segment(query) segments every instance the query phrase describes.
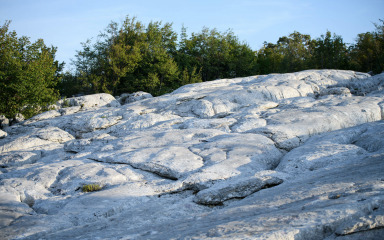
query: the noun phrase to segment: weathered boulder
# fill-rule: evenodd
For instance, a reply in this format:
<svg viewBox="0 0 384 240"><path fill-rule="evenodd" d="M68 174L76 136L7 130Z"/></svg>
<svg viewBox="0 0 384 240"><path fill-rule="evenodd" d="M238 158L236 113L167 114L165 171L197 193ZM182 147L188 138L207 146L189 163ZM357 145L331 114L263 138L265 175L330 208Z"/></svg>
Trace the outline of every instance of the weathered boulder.
<svg viewBox="0 0 384 240"><path fill-rule="evenodd" d="M57 117L62 115L56 110L49 110L51 111L47 111L34 116L26 121L25 124L28 124L34 122L43 120Z"/></svg>
<svg viewBox="0 0 384 240"><path fill-rule="evenodd" d="M384 213L383 209L380 209L367 216L355 217L349 221L344 223L336 229L336 234L344 236L359 232L371 230L373 229L384 228Z"/></svg>
<svg viewBox="0 0 384 240"><path fill-rule="evenodd" d="M0 139L3 138L5 138L8 134L2 130L0 130Z"/></svg>
<svg viewBox="0 0 384 240"><path fill-rule="evenodd" d="M140 91L138 92L137 92L129 94L123 94L117 99L120 103L121 105L126 104L132 103L133 102L142 100L154 97L149 93L141 91Z"/></svg>
<svg viewBox="0 0 384 240"><path fill-rule="evenodd" d="M13 119L13 122L16 123L20 123L24 121L25 119L25 118L21 113L17 113Z"/></svg>
<svg viewBox="0 0 384 240"><path fill-rule="evenodd" d="M39 151L27 151L23 152L19 151L15 151L11 152L1 153L0 156L1 161L0 163L0 167L6 167L17 166L25 164L32 164L36 162L41 158L41 152Z"/></svg>
<svg viewBox="0 0 384 240"><path fill-rule="evenodd" d="M82 106L74 106L70 107L67 107L59 109L59 111L61 114L62 115L67 115L75 113L79 111L80 111L81 107Z"/></svg>
<svg viewBox="0 0 384 240"><path fill-rule="evenodd" d="M47 127L36 132L36 136L44 140L48 140L49 141L63 143L73 139L75 138L70 134L68 132L64 131L59 128L55 127Z"/></svg>
<svg viewBox="0 0 384 240"><path fill-rule="evenodd" d="M8 127L10 123L9 119L4 116L5 115L0 115L0 128L4 128Z"/></svg>
<svg viewBox="0 0 384 240"><path fill-rule="evenodd" d="M200 204L213 205L221 204L225 201L230 199L243 198L249 196L249 195L262 189L274 186L281 184L284 180L272 175L277 175L276 172L262 171L253 176L249 176L246 178L230 178L225 181L220 182L215 184L211 187L198 192L194 199L195 202Z"/></svg>
<svg viewBox="0 0 384 240"><path fill-rule="evenodd" d="M63 100L59 101L59 106L60 104L62 108L64 107L79 106L82 108L90 108L107 106L110 107L119 107L120 103L111 95L106 93L100 93L98 94L88 95L77 97L70 98Z"/></svg>
<svg viewBox="0 0 384 240"><path fill-rule="evenodd" d="M33 213L33 210L26 204L20 202L16 195L9 193L2 192L1 194L2 194L0 198L0 228L2 228L8 226L14 221L19 218L23 216L28 215Z"/></svg>

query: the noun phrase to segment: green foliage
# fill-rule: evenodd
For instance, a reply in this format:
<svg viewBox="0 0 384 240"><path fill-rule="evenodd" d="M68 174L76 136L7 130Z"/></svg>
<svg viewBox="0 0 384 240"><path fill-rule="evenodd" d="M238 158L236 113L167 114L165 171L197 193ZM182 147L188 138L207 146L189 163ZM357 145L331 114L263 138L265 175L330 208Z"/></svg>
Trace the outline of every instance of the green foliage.
<svg viewBox="0 0 384 240"><path fill-rule="evenodd" d="M204 28L200 33L193 33L189 39L187 38L186 29L183 28L177 59L181 69L187 69L191 72L195 69L200 69L201 76L203 81L207 81L222 78L229 78L253 75L257 71L256 55L247 44L240 42L231 30L224 33L220 33L215 29L209 30L208 28Z"/></svg>
<svg viewBox="0 0 384 240"><path fill-rule="evenodd" d="M279 46L281 52L284 56L281 67L281 72L293 72L308 69L310 60L312 56L312 48L311 43L312 43L310 35L306 35L295 31L295 32L291 34L287 37L281 37L277 42Z"/></svg>
<svg viewBox="0 0 384 240"><path fill-rule="evenodd" d="M321 37L313 41L314 45L313 64L314 68L329 69L348 69L349 65L348 63L349 59L348 54L348 49L341 36L333 34L333 38L331 32L327 31L325 35L321 35Z"/></svg>
<svg viewBox="0 0 384 240"><path fill-rule="evenodd" d="M353 69L360 71L367 72L371 71L374 73L380 73L384 71L384 20L380 20L381 25L375 23L376 31L372 32L368 32L359 34L354 45L351 46L351 64Z"/></svg>
<svg viewBox="0 0 384 240"><path fill-rule="evenodd" d="M200 82L219 78L244 76L256 73L257 64L255 54L246 44L240 43L231 31L222 34L215 30L209 30L205 28L198 34L193 34L189 40L184 27L180 42L177 41L177 34L173 31L171 23L150 22L146 27L134 18L127 17L120 28L117 23L111 23L94 44L89 40L83 44L83 49L79 51L74 62L76 69L75 77L83 88L83 92L88 93L107 92L117 95L125 92L146 91L156 96L169 92L185 84Z"/></svg>
<svg viewBox="0 0 384 240"><path fill-rule="evenodd" d="M280 37L276 44L268 43L265 42L263 47L258 51L258 60L260 65L261 73L264 74L275 72L276 73L293 72L303 70L309 68L312 56L313 46L313 42L309 35L305 35L295 31L295 32L287 36Z"/></svg>
<svg viewBox="0 0 384 240"><path fill-rule="evenodd" d="M71 97L77 94L83 93L85 90L87 86L85 82L80 78L76 77L76 76L69 72L64 72L66 73L63 73L56 87L60 92L61 96Z"/></svg>
<svg viewBox="0 0 384 240"><path fill-rule="evenodd" d="M86 184L88 185L83 185L81 189L83 193L84 192L92 192L101 190L103 188L98 184Z"/></svg>
<svg viewBox="0 0 384 240"><path fill-rule="evenodd" d="M22 113L27 119L43 110L47 110L47 106L57 100L59 96L58 91L54 88L58 82L59 76L58 72L60 71L63 65L54 60L56 51L55 47L47 47L41 38L32 44L26 36L18 38L15 31L9 31L9 27L10 21L6 21L0 29L0 113L10 118L14 117L16 113Z"/></svg>
<svg viewBox="0 0 384 240"><path fill-rule="evenodd" d="M314 45L313 64L314 68L322 68L322 69L326 68L331 69L329 68L338 69L348 69L349 66L348 61L349 57L348 56L348 49L341 36L333 34L333 38L331 32L327 31L326 35L321 35L321 37L313 41Z"/></svg>
<svg viewBox="0 0 384 240"><path fill-rule="evenodd" d="M75 74L64 74L59 87L62 95L69 96L80 92L84 94L103 92L111 93L115 95L128 92L145 91L155 96L167 93L183 85L222 78L230 78L261 74L293 72L308 69L350 69L359 71L379 73L384 69L384 47L383 20L380 25L376 24L376 31L358 35L356 43L349 47L343 41L342 37L328 31L317 39L312 39L310 35L300 33L295 31L287 36L280 37L276 43L265 43L261 49L254 51L245 43L240 42L231 30L222 33L214 29L203 28L201 32L188 34L183 26L179 40L170 23L151 22L146 26L134 18L127 17L121 26L113 22L109 24L105 31L93 42L89 40L82 44L83 48L77 54L74 63L76 70Z"/></svg>
<svg viewBox="0 0 384 240"><path fill-rule="evenodd" d="M185 85L190 84L202 82L201 74L200 70L199 72L196 71L196 67L193 67L192 71L190 73L187 69L187 68L184 69L181 76L181 85Z"/></svg>
<svg viewBox="0 0 384 240"><path fill-rule="evenodd" d="M160 22L152 22L145 28L143 24L135 19L127 17L121 27L112 22L100 36L98 40L92 45L90 40L83 44L83 50L79 51L74 62L77 70L76 77L88 87L84 92L106 92L114 94L120 94L124 92L132 92L141 90L149 92L155 95L163 94L179 86L179 70L177 65L173 58L176 48L177 35L172 30L171 24L163 24Z"/></svg>
<svg viewBox="0 0 384 240"><path fill-rule="evenodd" d="M264 42L264 44L262 48L257 52L258 57L258 61L260 72L260 74L278 73L282 71L281 67L284 56L280 51L279 46L276 44Z"/></svg>
<svg viewBox="0 0 384 240"><path fill-rule="evenodd" d="M287 37L280 37L276 44L265 42L263 47L257 53L258 57L259 71L260 74L292 72L308 69L348 69L365 72L381 73L384 69L384 21L380 20L381 24L375 24L377 31L359 34L355 44L349 47L343 41L342 37L327 31L325 35L321 35L321 37L313 40L309 35L305 35L298 32L294 32Z"/></svg>

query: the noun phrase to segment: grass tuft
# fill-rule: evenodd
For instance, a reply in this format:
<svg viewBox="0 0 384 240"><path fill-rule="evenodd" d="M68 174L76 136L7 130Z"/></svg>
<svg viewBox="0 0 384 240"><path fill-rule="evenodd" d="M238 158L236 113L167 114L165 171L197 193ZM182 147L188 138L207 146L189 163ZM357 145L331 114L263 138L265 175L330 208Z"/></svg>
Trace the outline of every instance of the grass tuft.
<svg viewBox="0 0 384 240"><path fill-rule="evenodd" d="M83 186L82 185L82 189L81 187L82 192L92 192L101 190L103 188L98 184L88 184Z"/></svg>

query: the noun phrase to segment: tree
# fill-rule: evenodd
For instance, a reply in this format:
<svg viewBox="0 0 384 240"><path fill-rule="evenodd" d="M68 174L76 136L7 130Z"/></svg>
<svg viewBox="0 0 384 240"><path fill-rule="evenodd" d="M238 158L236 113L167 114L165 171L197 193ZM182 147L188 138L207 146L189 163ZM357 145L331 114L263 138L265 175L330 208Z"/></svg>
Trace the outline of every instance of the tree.
<svg viewBox="0 0 384 240"><path fill-rule="evenodd" d="M256 55L247 44L239 42L238 38L229 29L226 33L221 33L214 29L203 28L201 32L196 34L192 33L190 38L187 38L186 29L183 28L178 52L177 61L181 69L185 68L191 73L193 68L200 69L203 82L220 78L248 76L251 75L256 74L257 68Z"/></svg>
<svg viewBox="0 0 384 240"><path fill-rule="evenodd" d="M171 24L167 23L163 25L161 22L152 22L146 27L134 18L127 17L120 28L117 23L112 22L107 28L104 33L102 33L93 45L90 40L83 44L83 50L79 51L74 62L76 69L76 75L79 81L86 82L91 92L108 92L116 95L124 92L145 91L149 92L154 95L159 95L172 90L180 86L179 70L174 58L176 50L176 45L177 35L173 32Z"/></svg>
<svg viewBox="0 0 384 240"><path fill-rule="evenodd" d="M112 35L109 40L111 43L106 51L109 53L107 55L109 66L111 69L112 76L111 76L113 92L115 94L121 93L121 87L125 83L121 84L121 79L127 76L127 74L131 74L138 68L140 63L143 59L142 52L145 40L144 26L134 18L131 19L127 17L124 22L118 33ZM117 24L115 23L110 25L113 30L117 28ZM131 85L133 83L127 83Z"/></svg>
<svg viewBox="0 0 384 240"><path fill-rule="evenodd" d="M174 60L176 49L177 34L172 29L172 25L168 23L163 25L161 22L150 22L147 27L145 34L145 41L142 47L142 52L143 58L136 72L137 79L140 83L135 85L142 88L146 91L150 92L154 95L160 95L175 89L180 86L179 79L179 70L177 64Z"/></svg>
<svg viewBox="0 0 384 240"><path fill-rule="evenodd" d="M264 42L264 44L262 48L258 51L257 52L257 59L259 67L259 73L262 74L276 73L280 73L282 69L281 65L284 57L283 53L280 50L277 44L270 43Z"/></svg>
<svg viewBox="0 0 384 240"><path fill-rule="evenodd" d="M313 41L314 45L313 64L314 68L329 69L348 69L349 66L348 61L349 61L348 56L348 49L341 36L334 34L332 35L330 31L327 31L325 35L321 35L321 37Z"/></svg>
<svg viewBox="0 0 384 240"><path fill-rule="evenodd" d="M303 70L308 69L311 57L312 57L312 52L313 48L311 39L310 35L305 35L295 31L295 32L287 36L280 37L277 43L280 53L284 56L281 63L281 67L280 72L294 72Z"/></svg>
<svg viewBox="0 0 384 240"><path fill-rule="evenodd" d="M368 32L359 34L356 40L356 42L351 48L351 63L353 68L359 71L367 72L380 73L384 70L384 20L380 20L381 24L375 24L376 31L372 32Z"/></svg>
<svg viewBox="0 0 384 240"><path fill-rule="evenodd" d="M310 35L305 35L295 31L295 32L287 36L280 37L276 44L270 43L265 42L263 46L257 53L257 59L259 66L259 71L261 74L276 73L282 73L300 71L311 67L311 60L313 52L313 42L311 39Z"/></svg>
<svg viewBox="0 0 384 240"><path fill-rule="evenodd" d="M74 74L68 71L64 73L63 73L61 78L59 82L56 87L59 91L61 96L66 97L72 97L78 94L84 94L84 86L85 86L84 82L79 81L79 77L78 79Z"/></svg>
<svg viewBox="0 0 384 240"><path fill-rule="evenodd" d="M42 39L40 39L33 43L30 42L28 37L17 37L16 31L9 31L9 27L10 21L6 21L0 29L0 113L10 118L14 117L16 113L21 113L28 118L41 111L47 109L48 105L58 100L59 94L55 87L59 80L59 71L63 68L63 63L59 64L55 59L56 47L47 47Z"/></svg>

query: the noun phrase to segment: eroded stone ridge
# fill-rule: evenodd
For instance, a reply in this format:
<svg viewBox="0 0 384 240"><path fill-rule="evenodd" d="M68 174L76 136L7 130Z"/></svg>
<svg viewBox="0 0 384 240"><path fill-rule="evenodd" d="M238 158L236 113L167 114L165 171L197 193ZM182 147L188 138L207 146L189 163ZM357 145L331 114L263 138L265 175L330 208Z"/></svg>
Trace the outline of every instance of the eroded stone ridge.
<svg viewBox="0 0 384 240"><path fill-rule="evenodd" d="M0 130L0 239L69 239L73 238L92 239L98 238L113 239L341 239L365 239L383 235L384 172L384 74L373 76L351 71L325 70L312 70L293 73L220 80L184 86L169 94L158 97L142 92L122 95L117 100L109 94L98 94L62 100L55 109ZM82 192L83 186L94 184L102 190L94 192Z"/></svg>

